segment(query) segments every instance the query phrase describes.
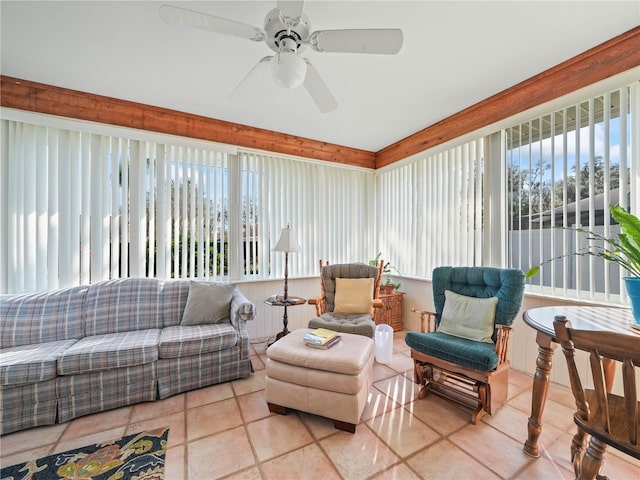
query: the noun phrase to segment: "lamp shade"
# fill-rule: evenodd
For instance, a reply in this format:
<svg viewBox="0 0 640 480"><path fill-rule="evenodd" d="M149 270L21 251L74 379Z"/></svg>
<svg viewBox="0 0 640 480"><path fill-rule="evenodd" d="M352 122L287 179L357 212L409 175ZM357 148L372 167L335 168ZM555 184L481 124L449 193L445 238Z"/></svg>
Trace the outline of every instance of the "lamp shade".
<svg viewBox="0 0 640 480"><path fill-rule="evenodd" d="M301 247L297 241L295 235L294 231L287 224L287 228L283 228L279 239L277 243L273 249L273 251L284 252L286 253L291 252L296 252L301 250Z"/></svg>

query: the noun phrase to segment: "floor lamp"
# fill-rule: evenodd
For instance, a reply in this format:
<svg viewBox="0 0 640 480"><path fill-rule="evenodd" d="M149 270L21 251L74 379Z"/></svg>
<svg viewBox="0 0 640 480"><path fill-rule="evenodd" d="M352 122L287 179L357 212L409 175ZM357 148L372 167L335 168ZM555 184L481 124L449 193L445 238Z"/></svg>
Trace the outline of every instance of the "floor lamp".
<svg viewBox="0 0 640 480"><path fill-rule="evenodd" d="M288 322L287 307L289 303L288 294L288 254L291 252L297 252L301 250L301 246L297 243L294 232L290 227L288 223L286 228L283 228L279 239L273 250L277 252L284 252L285 256L284 283L284 296L278 301L284 306L283 325L283 331L277 334L276 339L277 340L288 334Z"/></svg>

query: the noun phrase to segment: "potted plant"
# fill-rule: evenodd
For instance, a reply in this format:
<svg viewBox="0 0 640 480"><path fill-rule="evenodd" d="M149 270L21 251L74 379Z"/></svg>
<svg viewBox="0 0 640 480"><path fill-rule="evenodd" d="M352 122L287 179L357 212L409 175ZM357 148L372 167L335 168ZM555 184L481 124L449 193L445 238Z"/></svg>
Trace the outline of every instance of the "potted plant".
<svg viewBox="0 0 640 480"><path fill-rule="evenodd" d="M620 226L620 232L616 238L607 238L599 234L578 228L574 231L587 233L591 239L603 241L603 245L588 246L573 253L553 258L531 268L526 274L526 278L530 278L538 273L541 265L572 255L583 256L590 255L602 258L615 263L628 272L630 276L624 277L625 284L636 323L640 323L640 218L628 212L622 206L610 204L609 209L612 217Z"/></svg>
<svg viewBox="0 0 640 480"><path fill-rule="evenodd" d="M388 261L383 267L383 275L385 275L385 281L381 285L380 289L388 294L393 293L394 290L398 290L402 284L392 282L390 276L391 272L394 271L399 274L396 268L391 265ZM378 252L375 258L367 262L371 266L376 266L380 260L381 256L381 252Z"/></svg>

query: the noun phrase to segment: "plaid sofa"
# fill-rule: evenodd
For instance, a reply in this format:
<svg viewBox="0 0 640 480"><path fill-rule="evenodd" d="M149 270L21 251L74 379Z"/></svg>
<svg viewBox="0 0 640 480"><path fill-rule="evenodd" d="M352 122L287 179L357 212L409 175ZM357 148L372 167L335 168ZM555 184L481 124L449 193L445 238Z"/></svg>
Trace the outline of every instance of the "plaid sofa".
<svg viewBox="0 0 640 480"><path fill-rule="evenodd" d="M189 291L189 280L162 281L146 278L127 278L54 291L0 296L0 435L36 426L61 423L80 416L141 402L165 398L185 391L251 375L247 322L255 318L255 307L236 287L230 307L230 322L212 325L180 326Z"/></svg>

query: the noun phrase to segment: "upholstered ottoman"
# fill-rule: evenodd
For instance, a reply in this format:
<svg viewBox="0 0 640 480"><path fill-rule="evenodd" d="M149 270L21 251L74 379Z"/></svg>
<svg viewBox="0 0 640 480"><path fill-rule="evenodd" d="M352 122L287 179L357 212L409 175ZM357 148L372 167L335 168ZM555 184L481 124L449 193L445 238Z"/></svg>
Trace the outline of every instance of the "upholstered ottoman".
<svg viewBox="0 0 640 480"><path fill-rule="evenodd" d="M298 329L274 343L267 349L266 378L266 398L270 411L274 413L286 414L287 407L333 419L335 428L354 433L365 406L371 381L371 373L374 356L374 343L372 339L361 335L341 333L342 341L330 349L317 349L304 344L303 335L312 329Z"/></svg>

